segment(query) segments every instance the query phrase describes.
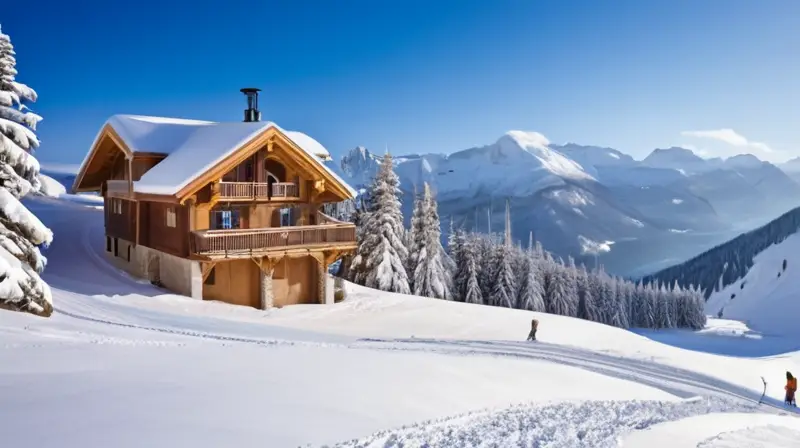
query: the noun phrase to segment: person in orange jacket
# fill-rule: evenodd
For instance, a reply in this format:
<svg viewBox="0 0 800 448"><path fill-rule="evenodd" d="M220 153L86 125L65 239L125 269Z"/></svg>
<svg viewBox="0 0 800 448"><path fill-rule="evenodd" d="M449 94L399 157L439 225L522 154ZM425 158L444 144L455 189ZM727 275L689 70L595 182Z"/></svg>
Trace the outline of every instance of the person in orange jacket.
<svg viewBox="0 0 800 448"><path fill-rule="evenodd" d="M796 406L795 397L795 393L797 389L797 380L788 370L786 373L787 383L785 387L786 394L785 397L785 403L789 405Z"/></svg>

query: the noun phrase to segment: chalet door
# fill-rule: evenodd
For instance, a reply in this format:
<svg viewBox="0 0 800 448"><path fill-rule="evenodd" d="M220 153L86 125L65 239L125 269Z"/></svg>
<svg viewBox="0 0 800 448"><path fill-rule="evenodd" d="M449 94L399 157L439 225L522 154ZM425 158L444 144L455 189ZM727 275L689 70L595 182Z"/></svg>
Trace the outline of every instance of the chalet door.
<svg viewBox="0 0 800 448"><path fill-rule="evenodd" d="M279 182L276 176L275 176L271 173L267 171L266 174L268 186L268 198L272 198L273 186L276 182Z"/></svg>

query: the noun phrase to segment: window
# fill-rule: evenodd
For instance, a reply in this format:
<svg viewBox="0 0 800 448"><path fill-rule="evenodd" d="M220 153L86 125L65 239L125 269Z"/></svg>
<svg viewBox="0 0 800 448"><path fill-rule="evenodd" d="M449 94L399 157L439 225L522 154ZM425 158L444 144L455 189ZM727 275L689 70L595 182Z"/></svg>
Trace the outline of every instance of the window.
<svg viewBox="0 0 800 448"><path fill-rule="evenodd" d="M280 223L281 227L290 226L292 225L292 217L293 213L291 208L285 208L280 210L280 214L281 218Z"/></svg>
<svg viewBox="0 0 800 448"><path fill-rule="evenodd" d="M106 236L106 250L107 252L111 252L112 248L111 238L112 237Z"/></svg>
<svg viewBox="0 0 800 448"><path fill-rule="evenodd" d="M112 198L111 201L111 205L112 213L115 214L122 214L122 200L117 198Z"/></svg>
<svg viewBox="0 0 800 448"><path fill-rule="evenodd" d="M210 223L210 227L213 229L225 229L240 228L240 211L236 209L231 210L220 210L211 212Z"/></svg>
<svg viewBox="0 0 800 448"><path fill-rule="evenodd" d="M252 159L248 159L245 163L244 172L245 170L245 181L251 182L254 181L253 161Z"/></svg>
<svg viewBox="0 0 800 448"><path fill-rule="evenodd" d="M114 238L113 243L114 254L115 256L119 256L118 238Z"/></svg>
<svg viewBox="0 0 800 448"><path fill-rule="evenodd" d="M204 280L204 284L209 285L214 285L215 283L215 267L212 267L205 281Z"/></svg>
<svg viewBox="0 0 800 448"><path fill-rule="evenodd" d="M168 207L166 210L166 223L167 227L173 227L173 228L177 226L177 221L175 208L173 207Z"/></svg>

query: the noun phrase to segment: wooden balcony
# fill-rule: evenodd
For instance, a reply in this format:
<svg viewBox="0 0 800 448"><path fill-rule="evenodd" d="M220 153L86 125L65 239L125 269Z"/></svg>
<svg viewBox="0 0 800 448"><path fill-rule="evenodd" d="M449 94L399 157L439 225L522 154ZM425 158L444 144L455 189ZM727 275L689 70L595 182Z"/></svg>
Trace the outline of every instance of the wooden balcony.
<svg viewBox="0 0 800 448"><path fill-rule="evenodd" d="M269 194L270 184L266 183L246 182L219 182L220 199L223 200L289 200L295 200L299 199L299 190L298 185L288 182L273 183L271 186L271 194Z"/></svg>
<svg viewBox="0 0 800 448"><path fill-rule="evenodd" d="M354 224L332 220L332 222L319 225L250 229L234 229L193 231L190 238L190 250L195 255L210 258L239 258L263 255L270 252L297 249L354 249L356 245L355 228Z"/></svg>

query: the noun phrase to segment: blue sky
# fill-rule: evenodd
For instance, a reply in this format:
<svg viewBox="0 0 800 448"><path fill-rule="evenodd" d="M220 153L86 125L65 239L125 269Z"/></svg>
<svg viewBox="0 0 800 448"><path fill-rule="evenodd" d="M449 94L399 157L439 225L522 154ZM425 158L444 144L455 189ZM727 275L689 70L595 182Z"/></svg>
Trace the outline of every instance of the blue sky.
<svg viewBox="0 0 800 448"><path fill-rule="evenodd" d="M326 0L244 1L172 0L127 2L49 0L32 7L19 0L3 6L2 31L10 35L18 55L18 80L38 90L40 98L34 109L45 118L38 131L43 143L37 155L42 162L79 163L105 120L116 112L217 120L240 120L245 102L238 88L260 86L262 115L286 128L305 131L338 155L359 144L381 152L387 144L393 153L448 152L491 143L509 129L539 131L555 143L572 142L615 147L640 159L655 148L683 144L711 156L751 152L762 158L780 161L800 154L800 3L795 0L647 0L578 1L492 0Z"/></svg>

